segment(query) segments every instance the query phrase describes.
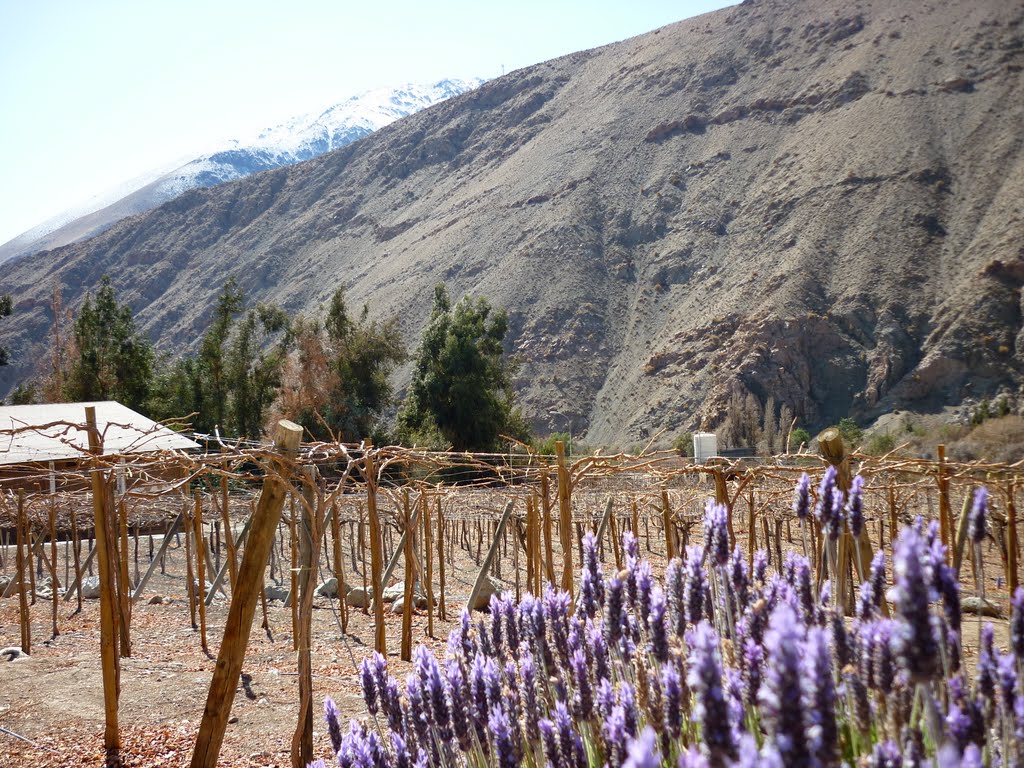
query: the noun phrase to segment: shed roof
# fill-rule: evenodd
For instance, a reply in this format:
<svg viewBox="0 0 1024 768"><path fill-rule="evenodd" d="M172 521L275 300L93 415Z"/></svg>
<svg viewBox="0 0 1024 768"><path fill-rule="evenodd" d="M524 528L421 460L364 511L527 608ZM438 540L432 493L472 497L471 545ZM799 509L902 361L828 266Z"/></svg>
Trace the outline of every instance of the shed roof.
<svg viewBox="0 0 1024 768"><path fill-rule="evenodd" d="M0 465L7 465L81 458L88 452L88 434L85 428L85 406L93 406L96 410L97 429L103 439L103 454L146 453L170 449L183 450L198 448L198 444L115 401L0 406Z"/></svg>

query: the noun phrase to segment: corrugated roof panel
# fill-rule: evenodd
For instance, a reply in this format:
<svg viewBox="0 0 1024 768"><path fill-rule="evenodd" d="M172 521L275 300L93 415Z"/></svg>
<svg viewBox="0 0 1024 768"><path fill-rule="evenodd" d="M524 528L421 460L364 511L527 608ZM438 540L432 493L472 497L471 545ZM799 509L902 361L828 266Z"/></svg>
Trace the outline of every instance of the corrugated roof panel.
<svg viewBox="0 0 1024 768"><path fill-rule="evenodd" d="M0 406L0 465L6 465L80 458L88 453L88 435L85 429L85 406L95 406L97 426L103 440L103 454L145 453L171 449L188 450L200 447L194 441L159 424L115 401L9 406Z"/></svg>

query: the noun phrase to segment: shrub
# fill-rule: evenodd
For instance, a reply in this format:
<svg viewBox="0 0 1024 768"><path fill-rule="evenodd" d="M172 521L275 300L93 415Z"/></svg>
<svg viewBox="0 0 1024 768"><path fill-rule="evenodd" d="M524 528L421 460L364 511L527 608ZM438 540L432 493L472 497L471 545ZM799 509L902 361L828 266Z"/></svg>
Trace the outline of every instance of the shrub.
<svg viewBox="0 0 1024 768"><path fill-rule="evenodd" d="M801 446L809 446L811 439L811 435L807 430L801 427L797 427L792 430L789 440L790 451L794 452L799 450Z"/></svg>
<svg viewBox="0 0 1024 768"><path fill-rule="evenodd" d="M871 435L868 439L865 449L866 453L873 455L883 455L893 450L896 446L896 440L894 436L889 433L883 433L879 432Z"/></svg>
<svg viewBox="0 0 1024 768"><path fill-rule="evenodd" d="M852 418L846 417L838 422L837 427L844 440L850 445L855 447L860 443L863 437L863 431Z"/></svg>
<svg viewBox="0 0 1024 768"><path fill-rule="evenodd" d="M672 444L673 449L681 456L686 457L693 457L694 453L692 432L686 431L676 437Z"/></svg>

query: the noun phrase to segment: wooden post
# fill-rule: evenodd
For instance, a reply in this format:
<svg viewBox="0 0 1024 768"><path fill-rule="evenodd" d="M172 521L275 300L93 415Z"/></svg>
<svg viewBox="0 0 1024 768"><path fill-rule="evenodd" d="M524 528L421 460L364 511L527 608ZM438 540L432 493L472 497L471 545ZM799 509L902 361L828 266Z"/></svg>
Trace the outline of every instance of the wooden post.
<svg viewBox="0 0 1024 768"><path fill-rule="evenodd" d="M292 768L304 768L313 761L313 720L311 654L311 619L316 570L319 560L322 525L322 512L318 490L319 474L315 464L302 467L305 477L301 520L296 523L298 538L298 560L293 569L297 574L298 593L292 600L300 604L298 620L298 663L299 711L296 729L291 744Z"/></svg>
<svg viewBox="0 0 1024 768"><path fill-rule="evenodd" d="M432 528L430 517L429 500L424 492L420 497L421 515L423 522L423 534L425 565L424 585L427 601L428 628L427 632L429 637L434 638L434 603L433 580L433 561Z"/></svg>
<svg viewBox="0 0 1024 768"><path fill-rule="evenodd" d="M192 517L186 507L184 529L185 541L187 592L189 604L191 626L194 631L198 628L197 621L195 588L194 573L192 559L192 545L191 541L193 534L194 528Z"/></svg>
<svg viewBox="0 0 1024 768"><path fill-rule="evenodd" d="M52 630L52 637L55 638L59 635L57 620L58 608L58 593L57 558L56 515L56 508L53 496L51 494L49 508L49 519L51 550L51 561L50 565L51 577Z"/></svg>
<svg viewBox="0 0 1024 768"><path fill-rule="evenodd" d="M31 628L27 589L25 578L26 562L24 553L27 523L27 519L24 506L25 494L24 488L18 488L18 515L16 527L16 556L19 597L19 610L21 637L21 647L25 654L31 655Z"/></svg>
<svg viewBox="0 0 1024 768"><path fill-rule="evenodd" d="M97 427L95 407L88 405L85 409L90 451L94 457L92 467L92 488L96 543L99 562L100 594L100 642L105 711L104 743L108 762L119 763L118 703L120 690L119 677L119 639L118 618L111 553L111 529L107 515L106 483L98 458L102 451L102 441Z"/></svg>
<svg viewBox="0 0 1024 768"><path fill-rule="evenodd" d="M560 441L555 442L558 478L558 498L560 517L560 542L562 549L562 557L563 563L561 585L563 591L573 594L573 565L572 542L571 496L570 477L565 458L564 444Z"/></svg>
<svg viewBox="0 0 1024 768"><path fill-rule="evenodd" d="M244 551L225 626L224 634L191 762L191 768L215 768L239 679L268 556L280 518L288 486L280 477L271 473L266 476L247 546ZM297 450L303 431L297 424L284 420L278 423L274 444L281 453L290 454Z"/></svg>
<svg viewBox="0 0 1024 768"><path fill-rule="evenodd" d="M346 597L344 566L341 543L340 522L339 518L340 510L336 503L332 506L331 521L331 533L334 557L334 570L337 583L342 634L347 633L348 613L348 605Z"/></svg>
<svg viewBox="0 0 1024 768"><path fill-rule="evenodd" d="M553 586L555 582L553 559L553 534L552 529L553 525L549 499L549 481L547 471L542 469L541 478L541 493L542 515L545 543L545 565L547 582ZM538 594L543 594L543 589L538 587Z"/></svg>
<svg viewBox="0 0 1024 768"><path fill-rule="evenodd" d="M237 556L231 524L229 510L228 478L222 474L220 478L221 494L221 514L224 527L224 536L227 552L227 562L229 569L231 589L234 590L237 577Z"/></svg>
<svg viewBox="0 0 1024 768"><path fill-rule="evenodd" d="M894 484L891 476L888 480L888 500L890 523L890 541L895 542L899 534L897 514L897 507Z"/></svg>
<svg viewBox="0 0 1024 768"><path fill-rule="evenodd" d="M290 498L290 517L289 521L290 543L289 593L287 603L291 609L293 650L297 651L299 647L299 618L298 614L299 602L297 598L297 572L299 555L298 551L296 509L294 493Z"/></svg>
<svg viewBox="0 0 1024 768"><path fill-rule="evenodd" d="M80 587L82 575L82 568L80 560L80 543L78 533L77 517L73 504L70 511L71 519L74 564L75 574L75 583L79 585L77 592L77 612L81 612L82 608L82 596ZM71 591L70 587L65 593L65 600L67 600Z"/></svg>
<svg viewBox="0 0 1024 768"><path fill-rule="evenodd" d="M206 627L205 581L204 564L205 538L203 534L201 495L197 488L194 497L195 501L194 518L195 533L198 586L198 607L200 620L201 646L204 651L208 651Z"/></svg>
<svg viewBox="0 0 1024 768"><path fill-rule="evenodd" d="M128 535L127 512L125 503L122 498L118 504L120 531L120 545L118 549L118 559L119 573L117 583L118 606L119 610L119 625L121 641L120 654L123 659L131 656L130 626L131 611L130 590L128 571Z"/></svg>
<svg viewBox="0 0 1024 768"><path fill-rule="evenodd" d="M666 487L662 486L661 491L661 495L664 530L666 541L666 559L670 560L676 557L676 551L674 529L671 518L672 514L669 502L668 492Z"/></svg>
<svg viewBox="0 0 1024 768"><path fill-rule="evenodd" d="M756 522L755 499L754 489L751 487L748 497L748 505L749 503L747 528L748 530L748 563L753 564L754 556L756 549L757 541Z"/></svg>
<svg viewBox="0 0 1024 768"><path fill-rule="evenodd" d="M951 517L948 480L946 474L945 461L945 444L939 444L937 449L938 455L937 481L939 496L940 539L946 550L946 562L950 563L951 547Z"/></svg>
<svg viewBox="0 0 1024 768"><path fill-rule="evenodd" d="M1007 483L1007 503L1006 510L1008 533L1007 547L1008 551L1007 568L1007 583L1010 595L1013 595L1018 585L1018 545L1016 512L1014 500L1014 482L1011 478Z"/></svg>
<svg viewBox="0 0 1024 768"><path fill-rule="evenodd" d="M364 471L367 487L367 502L371 556L371 572L372 598L374 617L374 649L383 656L387 657L386 631L384 620L382 571L383 561L381 529L378 515L376 494L377 488L377 481L372 448L372 444L368 442L364 462Z"/></svg>
<svg viewBox="0 0 1024 768"><path fill-rule="evenodd" d="M497 530L475 581L467 606L467 610L472 610L477 599L494 557L497 552L505 526L513 510L514 501L508 501L500 519Z"/></svg>
<svg viewBox="0 0 1024 768"><path fill-rule="evenodd" d="M447 621L447 615L445 603L445 569L444 546L444 523L442 501L439 493L436 503L437 519L438 563L439 567L439 597L438 612L439 618L443 621Z"/></svg>
<svg viewBox="0 0 1024 768"><path fill-rule="evenodd" d="M409 489L405 488L402 495L403 499L403 514L405 529L402 537L404 560L404 598L402 614L402 623L400 657L405 662L411 661L412 647L412 617L414 597L414 588L413 551L414 533L412 517L410 510Z"/></svg>
<svg viewBox="0 0 1024 768"><path fill-rule="evenodd" d="M610 522L610 526L612 545L613 555L617 570L622 570L622 560L620 544L615 515L612 515Z"/></svg>

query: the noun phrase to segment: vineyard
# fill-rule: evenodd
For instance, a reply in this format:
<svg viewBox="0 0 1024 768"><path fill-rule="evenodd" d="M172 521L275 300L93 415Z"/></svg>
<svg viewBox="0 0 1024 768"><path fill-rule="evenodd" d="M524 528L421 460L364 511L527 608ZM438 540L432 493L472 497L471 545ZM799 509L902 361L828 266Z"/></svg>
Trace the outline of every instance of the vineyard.
<svg viewBox="0 0 1024 768"><path fill-rule="evenodd" d="M343 765L625 765L838 764L944 750L960 759L1019 760L1021 608L1012 597L1018 581L1017 505L1021 468L1011 465L927 461L847 455L840 441L823 439L821 455L786 455L759 462L692 464L674 454L600 455L460 454L334 443L298 444L298 432L282 421L274 445L222 446L205 453L103 454L101 434L72 466L14 466L0 480L0 642L0 763L39 766L118 759L126 765L301 765L338 755Z"/></svg>

